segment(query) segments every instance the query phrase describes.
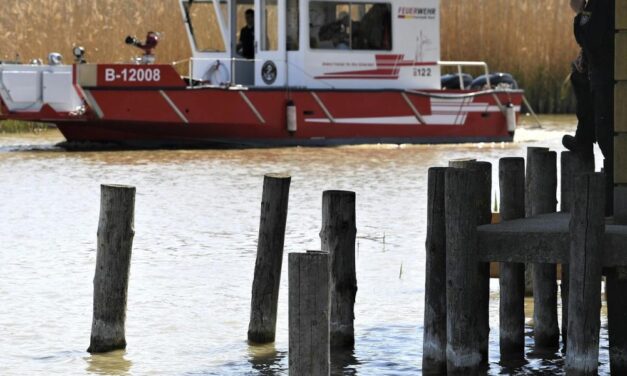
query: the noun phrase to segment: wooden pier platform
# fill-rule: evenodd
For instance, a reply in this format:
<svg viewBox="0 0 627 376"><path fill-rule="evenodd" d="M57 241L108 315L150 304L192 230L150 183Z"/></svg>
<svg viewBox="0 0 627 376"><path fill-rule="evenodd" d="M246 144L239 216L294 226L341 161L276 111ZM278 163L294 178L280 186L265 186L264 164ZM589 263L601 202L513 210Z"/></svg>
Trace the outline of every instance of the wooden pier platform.
<svg viewBox="0 0 627 376"><path fill-rule="evenodd" d="M558 212L501 222L502 223L478 226L478 252L477 256L479 261L517 262L524 263L568 263L570 248L570 238L569 225L571 217L570 213ZM605 229L604 245L601 260L603 266L627 266L627 225L606 224Z"/></svg>

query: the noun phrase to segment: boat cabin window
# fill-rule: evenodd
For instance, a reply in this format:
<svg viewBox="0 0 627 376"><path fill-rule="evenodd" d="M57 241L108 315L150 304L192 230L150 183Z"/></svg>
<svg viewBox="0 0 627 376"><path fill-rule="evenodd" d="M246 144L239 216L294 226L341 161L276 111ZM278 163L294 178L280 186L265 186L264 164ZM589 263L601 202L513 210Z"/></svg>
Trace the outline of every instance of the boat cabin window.
<svg viewBox="0 0 627 376"><path fill-rule="evenodd" d="M309 6L310 22L310 48L315 49L371 50L391 50L392 46L391 25L391 5L387 3L346 3L322 1L312 1Z"/></svg>
<svg viewBox="0 0 627 376"><path fill-rule="evenodd" d="M299 49L299 0L286 0L287 11L286 12L287 21L286 36L286 46L288 51L295 51Z"/></svg>
<svg viewBox="0 0 627 376"><path fill-rule="evenodd" d="M278 50L278 0L262 0L262 9L263 13L261 18L262 22L261 29L261 35L266 37L265 38L260 38L261 44L261 50L270 51Z"/></svg>
<svg viewBox="0 0 627 376"><path fill-rule="evenodd" d="M195 45L197 50L201 52L222 52L226 51L226 44L220 31L220 27L214 5L212 1L194 1L186 4ZM226 1L220 1L220 9L222 13L222 19L226 23L228 28L228 5Z"/></svg>

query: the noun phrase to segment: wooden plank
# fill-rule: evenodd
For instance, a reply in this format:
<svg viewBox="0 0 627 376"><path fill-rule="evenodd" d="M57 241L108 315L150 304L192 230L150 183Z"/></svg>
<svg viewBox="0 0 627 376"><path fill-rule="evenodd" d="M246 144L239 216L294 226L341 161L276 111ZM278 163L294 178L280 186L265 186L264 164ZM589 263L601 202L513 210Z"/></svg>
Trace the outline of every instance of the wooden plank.
<svg viewBox="0 0 627 376"><path fill-rule="evenodd" d="M616 18L615 26L617 30L627 30L627 1L621 0L615 2Z"/></svg>
<svg viewBox="0 0 627 376"><path fill-rule="evenodd" d="M627 185L617 185L614 189L614 216L616 223L627 224Z"/></svg>
<svg viewBox="0 0 627 376"><path fill-rule="evenodd" d="M623 31L616 33L615 40L615 76L616 80L627 80L627 59L623 58L627 55L627 31Z"/></svg>
<svg viewBox="0 0 627 376"><path fill-rule="evenodd" d="M627 81L619 81L615 84L614 95L614 109L615 127L615 131L620 133L621 132L627 133Z"/></svg>
<svg viewBox="0 0 627 376"><path fill-rule="evenodd" d="M615 184L627 184L627 134L617 134L614 138L614 180Z"/></svg>
<svg viewBox="0 0 627 376"><path fill-rule="evenodd" d="M552 213L528 218L502 222L498 224L478 226L478 260L486 262L530 262L553 263L567 263L569 258L569 251L570 237L568 228L570 217L568 213ZM604 241L605 245L602 258L603 266L607 267L620 265L627 266L627 225L606 225Z"/></svg>

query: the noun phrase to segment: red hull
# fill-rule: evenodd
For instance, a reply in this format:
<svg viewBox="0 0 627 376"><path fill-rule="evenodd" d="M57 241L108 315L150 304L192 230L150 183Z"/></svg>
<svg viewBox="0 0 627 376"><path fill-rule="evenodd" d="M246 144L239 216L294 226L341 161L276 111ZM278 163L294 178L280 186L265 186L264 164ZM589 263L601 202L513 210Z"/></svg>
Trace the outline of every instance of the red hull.
<svg viewBox="0 0 627 376"><path fill-rule="evenodd" d="M126 145L151 146L204 145L263 146L296 145L326 145L368 143L423 143L501 141L512 140L513 132L508 132L506 118L498 106L510 104L519 110L522 99L522 91L510 91L477 93L468 92L408 92L396 90L362 91L324 90L228 90L220 88L129 89L100 88L87 91L88 105L94 113L69 121L59 119L55 122L69 142L107 142ZM286 106L290 99L296 107L297 130L293 133L287 130Z"/></svg>

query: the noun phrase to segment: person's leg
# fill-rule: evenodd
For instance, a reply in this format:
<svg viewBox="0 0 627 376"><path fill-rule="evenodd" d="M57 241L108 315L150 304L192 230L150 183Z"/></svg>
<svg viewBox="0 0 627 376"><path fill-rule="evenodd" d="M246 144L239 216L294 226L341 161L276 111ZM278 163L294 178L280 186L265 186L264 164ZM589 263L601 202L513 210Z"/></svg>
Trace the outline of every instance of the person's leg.
<svg viewBox="0 0 627 376"><path fill-rule="evenodd" d="M580 72L573 67L570 79L576 101L576 113L578 121L576 132L574 137L569 135L565 135L562 140L564 147L571 151L591 156L592 158L593 144L596 140L595 134L594 101L587 72Z"/></svg>
<svg viewBox="0 0 627 376"><path fill-rule="evenodd" d="M613 86L606 84L593 88L595 120L595 127L597 140L604 157L604 169L606 177L606 215L613 215L613 203L614 173L613 168L614 150L614 144L613 99Z"/></svg>
<svg viewBox="0 0 627 376"><path fill-rule="evenodd" d="M571 81L576 100L576 112L578 123L575 137L580 145L591 145L596 141L595 132L594 103L590 86L590 82L587 73L581 73L574 69L571 75Z"/></svg>

